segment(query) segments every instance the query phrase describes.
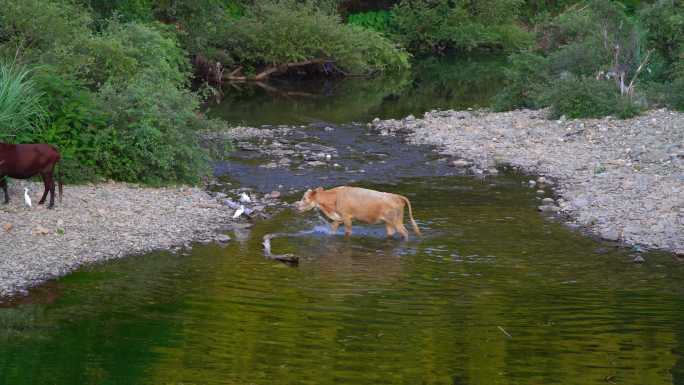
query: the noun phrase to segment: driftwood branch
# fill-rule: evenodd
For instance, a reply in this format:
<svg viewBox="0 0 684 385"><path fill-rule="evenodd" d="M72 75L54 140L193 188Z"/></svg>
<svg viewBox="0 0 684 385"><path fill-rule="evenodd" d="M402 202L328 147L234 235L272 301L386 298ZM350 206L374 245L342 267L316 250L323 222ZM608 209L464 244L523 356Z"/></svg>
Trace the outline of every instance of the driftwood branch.
<svg viewBox="0 0 684 385"><path fill-rule="evenodd" d="M292 254L272 254L271 249L271 239L278 236L282 236L285 234L267 234L263 237L263 241L264 253L265 257L271 259L276 260L293 265L297 265L299 262L299 257Z"/></svg>
<svg viewBox="0 0 684 385"><path fill-rule="evenodd" d="M293 68L303 67L313 65L319 65L333 62L328 59L312 59L303 61L283 64L281 65L268 67L252 77L242 75L238 75L241 71L241 66L232 71L227 75L223 77L223 80L228 81L261 81L265 80L274 74L287 72L289 70Z"/></svg>

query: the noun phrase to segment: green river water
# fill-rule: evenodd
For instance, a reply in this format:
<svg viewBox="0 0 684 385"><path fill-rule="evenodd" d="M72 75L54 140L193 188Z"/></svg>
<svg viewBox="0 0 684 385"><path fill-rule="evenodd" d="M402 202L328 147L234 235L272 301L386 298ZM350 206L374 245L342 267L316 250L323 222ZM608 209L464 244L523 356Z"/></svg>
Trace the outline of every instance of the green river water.
<svg viewBox="0 0 684 385"><path fill-rule="evenodd" d="M234 240L226 246L196 245L188 256L162 252L94 265L33 290L31 295L0 309L0 385L44 384L452 384L456 385L523 384L628 384L639 385L684 384L684 265L668 253L645 253L645 264L633 264L631 250L590 238L538 213L536 191L522 186L527 178L507 172L485 181L463 176L398 179L393 185L375 185L365 180L356 184L403 194L411 199L415 216L425 236L405 242L385 239L383 226L355 224L352 238L328 234L324 223L312 213L297 215L289 209L249 229L230 234ZM274 253L294 253L302 258L297 268L263 258L262 235L285 231L293 236L273 240ZM325 110L311 107L306 113L291 110L289 124ZM338 119L364 119L377 113L377 109L367 109ZM384 110L411 111L399 97L397 105L385 103ZM253 120L269 121L274 115L265 114Z"/></svg>

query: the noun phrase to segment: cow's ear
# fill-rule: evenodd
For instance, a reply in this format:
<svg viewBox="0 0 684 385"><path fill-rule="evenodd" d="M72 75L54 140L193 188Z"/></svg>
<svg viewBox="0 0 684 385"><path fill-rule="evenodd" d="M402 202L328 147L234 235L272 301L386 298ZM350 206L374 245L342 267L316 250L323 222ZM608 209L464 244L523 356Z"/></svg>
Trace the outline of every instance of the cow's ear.
<svg viewBox="0 0 684 385"><path fill-rule="evenodd" d="M315 192L321 192L325 190L321 187L319 187L315 189Z"/></svg>

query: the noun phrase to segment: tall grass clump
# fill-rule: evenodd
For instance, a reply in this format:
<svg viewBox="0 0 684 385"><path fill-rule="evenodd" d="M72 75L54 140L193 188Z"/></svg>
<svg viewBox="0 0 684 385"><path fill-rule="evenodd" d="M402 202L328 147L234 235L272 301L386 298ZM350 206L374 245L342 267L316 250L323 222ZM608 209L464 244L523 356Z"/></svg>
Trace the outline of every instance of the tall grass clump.
<svg viewBox="0 0 684 385"><path fill-rule="evenodd" d="M0 128L0 140L5 140L18 135L25 131L31 131L40 126L44 119L46 112L42 104L41 93L37 88L35 82L30 78L31 72L18 66L14 62L0 61Z"/></svg>

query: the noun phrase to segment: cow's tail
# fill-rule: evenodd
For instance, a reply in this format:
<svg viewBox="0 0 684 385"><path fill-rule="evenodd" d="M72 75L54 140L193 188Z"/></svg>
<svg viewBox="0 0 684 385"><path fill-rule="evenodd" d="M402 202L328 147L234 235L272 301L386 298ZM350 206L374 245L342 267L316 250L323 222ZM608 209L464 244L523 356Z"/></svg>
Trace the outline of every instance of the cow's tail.
<svg viewBox="0 0 684 385"><path fill-rule="evenodd" d="M62 202L63 191L62 172L62 168L60 164L61 162L58 161L56 166L57 168L57 178L56 178L58 183L59 201L61 205Z"/></svg>
<svg viewBox="0 0 684 385"><path fill-rule="evenodd" d="M409 217L414 231L418 236L422 235L413 217L411 205L409 199L404 196L400 195L398 195L401 199L405 201L408 207L409 211Z"/></svg>

